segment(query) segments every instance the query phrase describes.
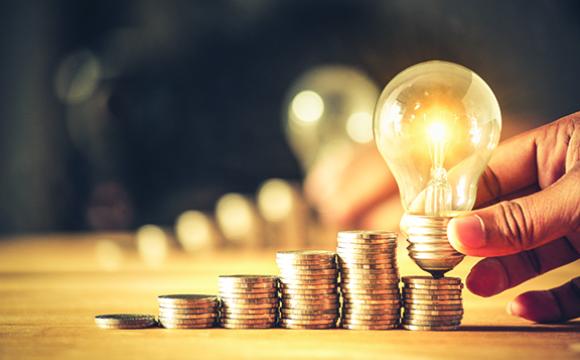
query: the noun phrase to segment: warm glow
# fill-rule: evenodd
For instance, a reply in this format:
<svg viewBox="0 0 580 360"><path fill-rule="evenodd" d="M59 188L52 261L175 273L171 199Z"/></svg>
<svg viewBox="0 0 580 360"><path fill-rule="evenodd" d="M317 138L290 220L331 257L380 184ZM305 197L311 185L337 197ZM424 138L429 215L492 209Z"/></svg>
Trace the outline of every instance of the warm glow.
<svg viewBox="0 0 580 360"><path fill-rule="evenodd" d="M442 121L433 121L433 122L429 124L427 128L427 132L429 137L433 143L437 143L439 144L445 142L447 135L447 130L445 125L444 125Z"/></svg>
<svg viewBox="0 0 580 360"><path fill-rule="evenodd" d="M291 185L287 182L281 179L270 179L263 184L258 192L258 196L257 198L259 211L265 219L272 222L278 222L287 218L290 214L294 205L293 190Z"/></svg>
<svg viewBox="0 0 580 360"><path fill-rule="evenodd" d="M183 213L177 219L175 228L178 240L186 251L192 252L212 247L215 239L211 221L207 215L199 211L194 211L190 210Z"/></svg>
<svg viewBox="0 0 580 360"><path fill-rule="evenodd" d="M292 101L291 108L296 117L301 121L307 123L312 123L318 121L321 117L324 111L324 103L320 95L313 91L309 90L305 90L297 94Z"/></svg>
<svg viewBox="0 0 580 360"><path fill-rule="evenodd" d="M110 239L99 239L96 244L95 254L97 262L101 268L107 271L115 271L120 269L122 265L124 257L123 250L120 245L116 242Z"/></svg>
<svg viewBox="0 0 580 360"><path fill-rule="evenodd" d="M148 266L155 267L159 267L164 261L167 255L169 244L169 240L165 232L160 227L153 225L146 225L138 228L136 235L138 251L141 257Z"/></svg>
<svg viewBox="0 0 580 360"><path fill-rule="evenodd" d="M370 142L373 138L372 127L372 117L370 113L364 112L357 112L350 115L347 121L346 125L346 129L349 136L352 140L358 143L366 143Z"/></svg>
<svg viewBox="0 0 580 360"><path fill-rule="evenodd" d="M216 218L219 226L224 235L228 240L239 241L245 241L255 231L255 224L253 210L251 202L246 198L239 194L231 193L223 196L219 199L216 208Z"/></svg>

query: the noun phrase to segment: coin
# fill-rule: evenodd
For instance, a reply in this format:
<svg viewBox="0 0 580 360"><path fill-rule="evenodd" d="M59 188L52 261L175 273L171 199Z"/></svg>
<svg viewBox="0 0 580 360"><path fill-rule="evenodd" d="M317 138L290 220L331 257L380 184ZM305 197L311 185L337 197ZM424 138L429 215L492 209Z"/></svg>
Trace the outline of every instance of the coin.
<svg viewBox="0 0 580 360"><path fill-rule="evenodd" d="M185 319L200 320L205 319L216 318L217 316L217 312L215 313L193 314L178 314L162 312L160 310L159 317L159 318L170 319Z"/></svg>
<svg viewBox="0 0 580 360"><path fill-rule="evenodd" d="M158 301L161 306L172 307L205 307L210 306L213 304L217 304L217 297L212 295L192 294L173 294L171 295L164 295L158 296Z"/></svg>
<svg viewBox="0 0 580 360"><path fill-rule="evenodd" d="M104 314L95 316L95 322L98 327L106 329L132 329L147 328L156 325L156 321L155 317L151 315L139 314Z"/></svg>
<svg viewBox="0 0 580 360"><path fill-rule="evenodd" d="M238 284L240 283L251 284L262 283L269 284L277 282L277 276L271 275L256 275L238 274L233 275L220 275L218 278L218 282L221 284L227 284L234 283Z"/></svg>
<svg viewBox="0 0 580 360"><path fill-rule="evenodd" d="M369 240L392 239L397 239L398 236L397 233L389 231L380 231L372 230L374 231L362 230L347 230L338 232L337 237L339 239L347 239L358 240L365 239Z"/></svg>
<svg viewBox="0 0 580 360"><path fill-rule="evenodd" d="M264 329L273 328L277 325L275 323L255 324L243 324L235 323L237 324L225 323L221 323L220 326L227 329Z"/></svg>
<svg viewBox="0 0 580 360"><path fill-rule="evenodd" d="M367 324L366 325L360 324L355 325L349 324L342 324L342 327L349 330L371 331L374 330L385 330L396 329L400 326L397 322L392 324L385 324L381 325Z"/></svg>
<svg viewBox="0 0 580 360"><path fill-rule="evenodd" d="M301 260L309 259L313 260L314 259L334 259L336 254L334 252L326 250L297 250L293 251L279 251L276 255L276 259L286 260L287 261L290 259L303 259Z"/></svg>
<svg viewBox="0 0 580 360"><path fill-rule="evenodd" d="M449 290L461 290L463 287L463 285L439 285L417 284L405 284L405 288L414 289L436 290L440 290L444 289Z"/></svg>
<svg viewBox="0 0 580 360"><path fill-rule="evenodd" d="M460 310L426 310L411 308L405 310L405 314L415 315L420 316L459 316L463 315L464 311L462 309Z"/></svg>
<svg viewBox="0 0 580 360"><path fill-rule="evenodd" d="M451 277L445 277L437 279L429 276L404 276L401 280L405 283L423 284L436 285L461 285L462 283L461 278Z"/></svg>
<svg viewBox="0 0 580 360"><path fill-rule="evenodd" d="M284 318L280 320L280 324L287 325L322 325L333 326L337 323L336 322L337 319L331 318L333 319L288 319Z"/></svg>
<svg viewBox="0 0 580 360"><path fill-rule="evenodd" d="M331 329L336 327L336 324L326 325L328 324L320 325L308 324L280 323L280 326L287 329L302 330L314 330Z"/></svg>
<svg viewBox="0 0 580 360"><path fill-rule="evenodd" d="M217 306L215 306L204 308L179 308L165 307L159 306L159 312L178 316L184 314L184 315L195 314L204 314L217 312Z"/></svg>
<svg viewBox="0 0 580 360"><path fill-rule="evenodd" d="M436 295L461 295L462 291L460 290L439 290L413 289L403 287L403 293L414 295L429 295L427 296Z"/></svg>
<svg viewBox="0 0 580 360"><path fill-rule="evenodd" d="M463 304L461 299L447 300L434 300L416 299L412 299L412 300L405 298L403 298L403 302L406 304L410 304L412 306L411 307L417 304L426 305L459 305Z"/></svg>
<svg viewBox="0 0 580 360"><path fill-rule="evenodd" d="M403 328L414 331L446 331L455 330L459 328L459 325L438 325L434 326L424 325L406 324L402 324Z"/></svg>

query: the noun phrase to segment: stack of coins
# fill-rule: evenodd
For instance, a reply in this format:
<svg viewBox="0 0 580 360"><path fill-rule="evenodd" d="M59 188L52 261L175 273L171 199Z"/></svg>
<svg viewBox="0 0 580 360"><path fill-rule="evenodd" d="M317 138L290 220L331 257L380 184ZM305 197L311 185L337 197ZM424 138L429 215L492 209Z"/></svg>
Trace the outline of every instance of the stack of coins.
<svg viewBox="0 0 580 360"><path fill-rule="evenodd" d="M462 319L463 311L461 293L463 286L460 278L445 278L435 279L431 277L423 276L402 277L404 285L403 290L404 308L403 327L409 330L454 330L458 328Z"/></svg>
<svg viewBox="0 0 580 360"><path fill-rule="evenodd" d="M330 251L308 250L304 251L297 251L277 252L276 261L281 271L281 289L282 301L280 325L285 328L294 329L323 329L336 327L339 316L340 301L337 286L338 272L335 253Z"/></svg>
<svg viewBox="0 0 580 360"><path fill-rule="evenodd" d="M239 329L250 329L271 328L276 326L279 309L278 278L274 276L260 275L228 275L230 276L219 276L219 293L222 304L220 321L220 325L226 328Z"/></svg>
<svg viewBox="0 0 580 360"><path fill-rule="evenodd" d="M189 329L208 328L213 327L218 315L218 301L216 296L195 294L182 294L180 295L164 295L158 296L159 310L159 321L162 326L166 328L177 329Z"/></svg>
<svg viewBox="0 0 580 360"><path fill-rule="evenodd" d="M396 233L380 231L344 231L338 233L338 244L337 251L341 276L340 285L343 298L342 327L347 329L358 330L381 330L397 328L399 326L401 302L399 287L399 277L396 260L397 237Z"/></svg>
<svg viewBox="0 0 580 360"><path fill-rule="evenodd" d="M95 322L98 327L105 329L139 329L151 327L156 325L156 318L152 315L136 314L107 314L103 315L99 315L95 316Z"/></svg>

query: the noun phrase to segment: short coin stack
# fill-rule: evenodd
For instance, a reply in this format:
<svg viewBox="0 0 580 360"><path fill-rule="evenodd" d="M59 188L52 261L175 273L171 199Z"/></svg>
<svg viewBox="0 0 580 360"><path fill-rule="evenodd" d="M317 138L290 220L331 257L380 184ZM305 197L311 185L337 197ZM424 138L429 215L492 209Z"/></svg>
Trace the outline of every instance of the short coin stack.
<svg viewBox="0 0 580 360"><path fill-rule="evenodd" d="M460 278L443 278L437 279L426 276L409 276L402 279L404 284L403 291L404 306L403 327L409 330L454 330L458 328L462 319L463 311L461 293L463 286Z"/></svg>
<svg viewBox="0 0 580 360"><path fill-rule="evenodd" d="M337 249L341 278L340 282L343 301L342 328L357 330L380 330L397 328L399 326L401 302L399 287L399 277L396 260L397 235L391 232L369 231L344 231L338 233L338 245Z"/></svg>
<svg viewBox="0 0 580 360"><path fill-rule="evenodd" d="M336 327L339 316L340 301L337 286L338 272L335 253L330 251L316 250L306 250L304 251L295 251L277 252L276 261L281 271L281 289L282 301L280 325L285 328L294 329L323 329Z"/></svg>
<svg viewBox="0 0 580 360"><path fill-rule="evenodd" d="M181 294L179 295L164 295L158 296L159 310L159 321L162 326L166 328L177 329L190 329L209 328L214 326L218 315L218 301L216 296L196 294Z"/></svg>
<svg viewBox="0 0 580 360"><path fill-rule="evenodd" d="M151 327L157 324L155 317L151 315L139 314L106 314L95 316L95 322L98 327L105 329L139 329Z"/></svg>
<svg viewBox="0 0 580 360"><path fill-rule="evenodd" d="M276 326L279 311L278 278L274 276L262 275L228 275L219 277L219 293L222 304L220 321L220 325L225 328L238 329L250 329L271 328Z"/></svg>

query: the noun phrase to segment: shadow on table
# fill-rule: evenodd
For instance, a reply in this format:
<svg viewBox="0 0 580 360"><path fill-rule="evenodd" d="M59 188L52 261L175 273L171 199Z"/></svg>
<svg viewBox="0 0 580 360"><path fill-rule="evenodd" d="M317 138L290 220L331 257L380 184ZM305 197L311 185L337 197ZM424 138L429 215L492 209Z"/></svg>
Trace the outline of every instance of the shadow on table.
<svg viewBox="0 0 580 360"><path fill-rule="evenodd" d="M576 332L580 331L580 321L573 321L561 324L541 324L519 325L508 326L496 325L485 326L469 325L465 325L460 327L459 331L488 332L511 332L515 331L522 332L543 332L547 333L552 332L556 333L559 332Z"/></svg>

